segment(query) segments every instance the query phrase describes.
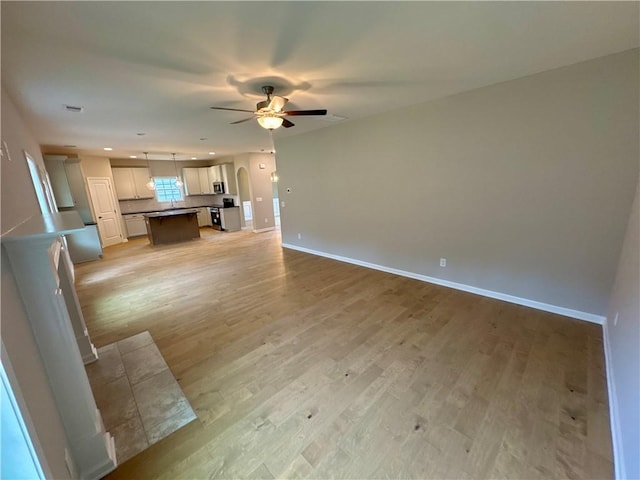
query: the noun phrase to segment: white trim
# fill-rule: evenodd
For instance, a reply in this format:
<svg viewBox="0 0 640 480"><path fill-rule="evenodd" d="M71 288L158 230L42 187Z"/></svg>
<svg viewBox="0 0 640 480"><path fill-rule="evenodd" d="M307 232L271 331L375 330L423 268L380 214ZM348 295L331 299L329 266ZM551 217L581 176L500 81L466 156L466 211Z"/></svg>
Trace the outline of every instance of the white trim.
<svg viewBox="0 0 640 480"><path fill-rule="evenodd" d="M328 258L373 269L443 286L496 299L529 307L536 309L598 324L603 325L605 320L604 316L589 313L549 304L476 287L415 273L371 263L359 260L314 250L286 243L282 243L282 247Z"/></svg>
<svg viewBox="0 0 640 480"><path fill-rule="evenodd" d="M259 229L255 229L254 228L253 233L261 233L263 232L275 230L275 227L266 227L268 228ZM319 252L318 255L321 255ZM311 253L310 251L309 253ZM283 245L284 247L284 244Z"/></svg>
<svg viewBox="0 0 640 480"><path fill-rule="evenodd" d="M609 339L608 324L608 318L605 318L603 325L603 338L608 396L613 452L614 459L615 479L623 479L627 478L624 460L624 452L622 446L620 419L616 390L611 348Z"/></svg>

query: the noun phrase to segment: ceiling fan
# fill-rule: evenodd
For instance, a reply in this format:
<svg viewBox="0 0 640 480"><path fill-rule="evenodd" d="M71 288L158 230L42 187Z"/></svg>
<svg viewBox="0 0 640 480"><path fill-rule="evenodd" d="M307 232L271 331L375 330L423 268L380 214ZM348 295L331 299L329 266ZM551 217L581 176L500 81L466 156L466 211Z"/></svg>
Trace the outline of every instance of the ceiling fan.
<svg viewBox="0 0 640 480"><path fill-rule="evenodd" d="M230 124L237 124L246 122L256 118L259 124L266 129L272 130L281 126L288 128L292 127L296 125L284 117L291 116L320 116L328 114L326 109L310 110L291 110L287 111L283 110L284 107L289 100L281 96L273 95L274 90L273 86L268 85L262 87L262 91L266 94L267 99L257 103L255 111L251 110L239 109L220 107L209 107L212 109L253 113L253 116L237 121Z"/></svg>

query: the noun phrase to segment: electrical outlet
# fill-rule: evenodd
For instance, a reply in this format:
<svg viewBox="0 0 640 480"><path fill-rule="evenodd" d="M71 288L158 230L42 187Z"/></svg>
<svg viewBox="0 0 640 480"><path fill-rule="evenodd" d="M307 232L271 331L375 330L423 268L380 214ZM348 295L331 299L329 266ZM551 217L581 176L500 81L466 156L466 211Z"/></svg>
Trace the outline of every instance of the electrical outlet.
<svg viewBox="0 0 640 480"><path fill-rule="evenodd" d="M614 327L617 325L618 320L619 316L619 312L616 312L615 316L614 317L613 323Z"/></svg>
<svg viewBox="0 0 640 480"><path fill-rule="evenodd" d="M281 201L281 207L284 208L286 207L285 201Z"/></svg>
<svg viewBox="0 0 640 480"><path fill-rule="evenodd" d="M301 233L298 233L297 236L297 237L299 241L302 237Z"/></svg>
<svg viewBox="0 0 640 480"><path fill-rule="evenodd" d="M439 262L440 267L446 267L446 262L447 262L446 258L440 258L440 264Z"/></svg>

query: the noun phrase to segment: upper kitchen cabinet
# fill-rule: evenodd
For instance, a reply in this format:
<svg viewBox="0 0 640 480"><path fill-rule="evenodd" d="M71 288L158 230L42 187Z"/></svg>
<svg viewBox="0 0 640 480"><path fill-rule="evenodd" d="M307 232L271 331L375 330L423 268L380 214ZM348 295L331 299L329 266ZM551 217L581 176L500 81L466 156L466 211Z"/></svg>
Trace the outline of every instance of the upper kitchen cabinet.
<svg viewBox="0 0 640 480"><path fill-rule="evenodd" d="M212 181L210 181L209 172L209 168L192 168L187 167L182 169L184 183L185 185L186 194L190 196L195 195L199 195L212 194L213 192Z"/></svg>
<svg viewBox="0 0 640 480"><path fill-rule="evenodd" d="M58 208L62 210L71 209L75 209L80 215L85 224L89 224L94 222L89 199L86 188L85 181L85 177L78 158L61 155L44 155L44 163L51 182L53 192Z"/></svg>
<svg viewBox="0 0 640 480"><path fill-rule="evenodd" d="M238 193L237 184L234 165L233 163L228 163L220 165L221 169L222 177L222 181L224 182L225 194L235 195Z"/></svg>
<svg viewBox="0 0 640 480"><path fill-rule="evenodd" d="M208 168L208 172L209 178L210 183L216 182L220 182L224 181L223 178L221 167L220 165L215 165Z"/></svg>
<svg viewBox="0 0 640 480"><path fill-rule="evenodd" d="M45 166L50 179L52 189L58 207L61 208L74 207L75 205L74 199L71 190L65 167L66 156L49 155L44 157Z"/></svg>
<svg viewBox="0 0 640 480"><path fill-rule="evenodd" d="M199 168L183 168L182 173L185 191L186 195L198 195L202 194L198 172Z"/></svg>
<svg viewBox="0 0 640 480"><path fill-rule="evenodd" d="M213 186L214 183L223 183L224 187L224 192L218 193L237 195L237 185L235 177L234 165L230 163L205 167L186 167L182 169L182 174L187 195L204 195L215 194Z"/></svg>
<svg viewBox="0 0 640 480"><path fill-rule="evenodd" d="M237 185L234 166L232 163L226 163L224 164L216 165L209 168L209 175L210 183L217 182L222 182L224 185L224 194L230 194L234 195L237 194Z"/></svg>
<svg viewBox="0 0 640 480"><path fill-rule="evenodd" d="M118 200L141 199L154 198L154 193L146 187L149 177L149 171L147 168L137 167L133 168L125 167L112 168L112 171Z"/></svg>
<svg viewBox="0 0 640 480"><path fill-rule="evenodd" d="M199 182L202 194L212 194L213 192L212 182L209 181L208 168L198 168L198 174Z"/></svg>

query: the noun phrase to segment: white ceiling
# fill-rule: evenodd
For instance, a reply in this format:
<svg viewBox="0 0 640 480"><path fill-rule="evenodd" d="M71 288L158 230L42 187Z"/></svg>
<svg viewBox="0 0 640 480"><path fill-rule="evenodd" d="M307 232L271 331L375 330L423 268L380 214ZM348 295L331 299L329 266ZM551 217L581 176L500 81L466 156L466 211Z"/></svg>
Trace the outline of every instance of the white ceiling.
<svg viewBox="0 0 640 480"><path fill-rule="evenodd" d="M237 125L228 124L246 117L245 113L210 110L209 106L253 109L262 96L259 86L270 83L291 100L287 108L310 109L327 108L329 117L290 117L297 127L273 131L275 139L354 119L613 53L639 46L639 2L170 2L1 2L2 82L26 118L39 143L52 146L77 145L75 151L121 159L149 150L154 158L170 158L169 152L178 152L178 158L207 158L211 149L219 155L271 149L270 136L253 121ZM84 113L68 113L64 105L84 106ZM115 149L105 153L105 145Z"/></svg>

